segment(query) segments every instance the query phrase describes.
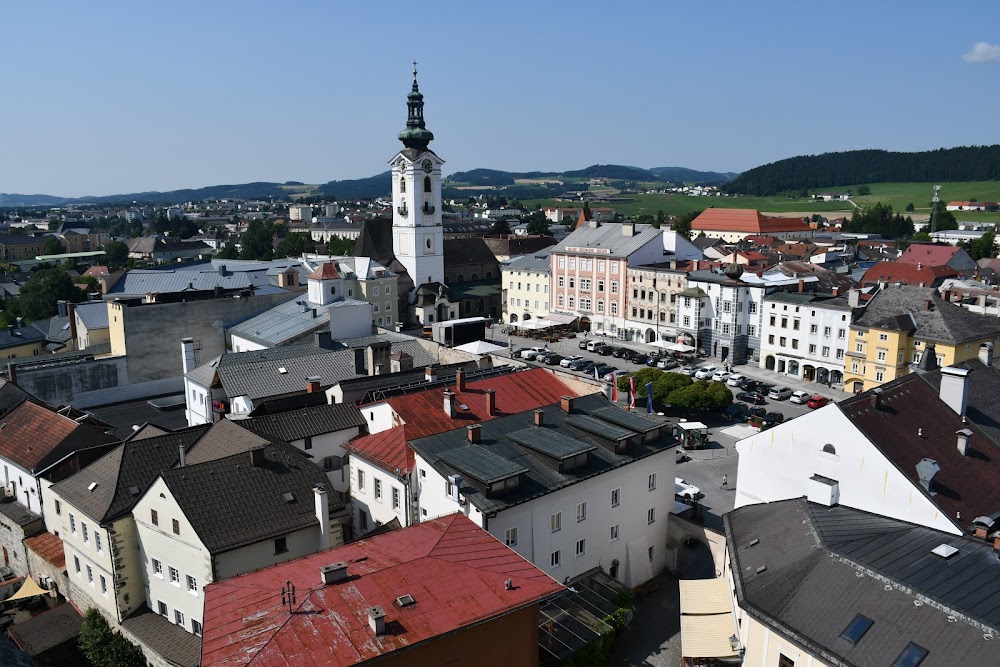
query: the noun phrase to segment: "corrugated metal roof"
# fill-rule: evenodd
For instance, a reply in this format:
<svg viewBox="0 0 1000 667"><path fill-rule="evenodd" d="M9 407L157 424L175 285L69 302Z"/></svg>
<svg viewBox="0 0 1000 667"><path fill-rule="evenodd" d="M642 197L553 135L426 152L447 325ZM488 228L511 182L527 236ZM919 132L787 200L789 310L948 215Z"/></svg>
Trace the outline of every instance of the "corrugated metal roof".
<svg viewBox="0 0 1000 667"><path fill-rule="evenodd" d="M332 665L365 662L534 604L562 590L562 586L463 516L454 514L206 586L201 664L205 667L219 667L247 663L285 667L301 667L305 664ZM406 630L376 636L369 627L367 608L380 605L388 614L387 620ZM348 563L347 580L323 587L318 568L337 562ZM295 586L298 603L293 615L280 602L279 590L288 582ZM411 594L416 603L403 608L395 603L396 597ZM508 577L515 583L509 590L503 584Z"/></svg>
<svg viewBox="0 0 1000 667"><path fill-rule="evenodd" d="M634 234L630 236L625 236L621 223L601 223L596 227L585 225L576 229L559 243L551 248L551 254L571 252L568 248L597 248L610 252L598 257L625 258L651 242L662 244L661 231L649 225L634 225Z"/></svg>
<svg viewBox="0 0 1000 667"><path fill-rule="evenodd" d="M270 346L279 346L295 340L312 333L329 327L331 309L344 306L369 306L366 302L352 300L344 300L325 305L314 304L304 298L279 304L229 329L227 333Z"/></svg>
<svg viewBox="0 0 1000 667"><path fill-rule="evenodd" d="M485 484L491 484L520 474L527 473L528 469L493 453L489 449L473 444L463 447L442 452L439 458L451 466Z"/></svg>
<svg viewBox="0 0 1000 667"><path fill-rule="evenodd" d="M567 423L575 427L593 434L612 440L621 440L638 435L637 433L628 429L588 415L571 415L566 420Z"/></svg>
<svg viewBox="0 0 1000 667"><path fill-rule="evenodd" d="M537 452L556 459L561 460L595 450L597 445L569 437L543 427L535 427L510 433L508 437L513 441Z"/></svg>
<svg viewBox="0 0 1000 667"><path fill-rule="evenodd" d="M79 304L75 306L74 311L88 331L92 331L100 329L106 329L109 327L108 314L108 307L105 301L98 302Z"/></svg>

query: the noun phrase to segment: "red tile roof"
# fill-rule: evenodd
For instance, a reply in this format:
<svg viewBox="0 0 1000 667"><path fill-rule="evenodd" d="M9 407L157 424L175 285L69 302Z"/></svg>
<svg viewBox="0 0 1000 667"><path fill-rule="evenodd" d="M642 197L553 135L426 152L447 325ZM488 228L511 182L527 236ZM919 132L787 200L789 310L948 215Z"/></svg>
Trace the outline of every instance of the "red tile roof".
<svg viewBox="0 0 1000 667"><path fill-rule="evenodd" d="M902 263L915 264L921 263L925 266L946 266L960 249L956 246L927 244L912 244L904 251L897 261Z"/></svg>
<svg viewBox="0 0 1000 667"><path fill-rule="evenodd" d="M97 278L102 276L109 275L110 273L109 267L101 265L94 265L89 268L84 272L83 276L88 277L93 277Z"/></svg>
<svg viewBox="0 0 1000 667"><path fill-rule="evenodd" d="M24 539L25 545L39 556L56 567L60 570L65 570L66 566L65 554L63 541L55 535L46 531L36 536Z"/></svg>
<svg viewBox="0 0 1000 667"><path fill-rule="evenodd" d="M209 585L205 589L202 650L202 667L242 665L293 667L320 665L350 665L388 654L538 602L563 589L561 585L465 517L457 513ZM322 586L319 568L337 562L348 563L347 580ZM379 605L386 613L386 624L394 630L376 637L370 628L366 609ZM281 589L289 580L296 588L296 607L292 615L281 601ZM395 602L397 596L411 595L415 603L401 608ZM503 581L513 579L514 587L507 591Z"/></svg>
<svg viewBox="0 0 1000 667"><path fill-rule="evenodd" d="M325 262L306 278L311 279L320 280L333 279L339 279L340 277L334 262Z"/></svg>
<svg viewBox="0 0 1000 667"><path fill-rule="evenodd" d="M881 282L894 283L901 283L911 285L922 285L926 287L932 287L945 278L959 276L961 272L946 266L918 266L917 264L884 261L875 264L867 270L861 280L863 286L876 284Z"/></svg>
<svg viewBox="0 0 1000 667"><path fill-rule="evenodd" d="M29 401L24 401L0 419L0 456L31 472L59 448L63 456L78 448L114 441L114 437L108 436L93 428L79 423L50 409Z"/></svg>
<svg viewBox="0 0 1000 667"><path fill-rule="evenodd" d="M840 409L893 464L923 493L916 467L922 458L936 459L940 468L932 483L936 494L927 497L941 509L943 513L961 526L969 525L977 516L989 516L1000 510L1000 451L971 421L963 422L961 417L939 398L937 391L915 374L910 374L899 380L881 386L881 407L877 410L872 403L872 392L867 392L840 403ZM967 428L974 434L968 441L973 454L963 457L958 450L956 431Z"/></svg>
<svg viewBox="0 0 1000 667"><path fill-rule="evenodd" d="M446 389L455 391L456 415L450 419L443 409L443 388L438 388L390 398L386 400L405 425L384 431L355 438L347 446L352 451L390 471L398 468L402 471L410 470L414 460L412 452L406 445L407 441L441 433L468 425L557 403L563 395L577 396L581 395L545 369L537 368L482 380L467 382L465 392L458 392L453 384ZM495 390L495 415L486 414L487 389Z"/></svg>
<svg viewBox="0 0 1000 667"><path fill-rule="evenodd" d="M780 232L812 232L811 228L800 218L767 217L753 209L741 209L707 208L692 221L692 230L697 231L702 230L736 232L741 232L747 234L764 234Z"/></svg>

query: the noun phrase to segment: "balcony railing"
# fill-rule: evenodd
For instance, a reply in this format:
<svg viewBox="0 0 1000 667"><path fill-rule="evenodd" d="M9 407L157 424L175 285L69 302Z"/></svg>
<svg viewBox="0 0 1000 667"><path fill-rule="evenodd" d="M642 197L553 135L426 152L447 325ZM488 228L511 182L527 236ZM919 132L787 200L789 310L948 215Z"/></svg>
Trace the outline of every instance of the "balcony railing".
<svg viewBox="0 0 1000 667"><path fill-rule="evenodd" d="M429 215L434 214L436 209L435 207L425 203L423 207L423 213Z"/></svg>
<svg viewBox="0 0 1000 667"><path fill-rule="evenodd" d="M397 212L403 217L407 217L409 212L408 209L404 206L402 206L397 208Z"/></svg>

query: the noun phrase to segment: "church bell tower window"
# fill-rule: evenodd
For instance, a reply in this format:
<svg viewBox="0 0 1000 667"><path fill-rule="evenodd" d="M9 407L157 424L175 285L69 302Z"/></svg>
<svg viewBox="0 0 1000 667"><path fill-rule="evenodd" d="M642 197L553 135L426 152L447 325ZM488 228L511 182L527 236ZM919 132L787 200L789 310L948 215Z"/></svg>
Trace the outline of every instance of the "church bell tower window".
<svg viewBox="0 0 1000 667"><path fill-rule="evenodd" d="M424 193L432 193L432 184L430 176L424 176Z"/></svg>

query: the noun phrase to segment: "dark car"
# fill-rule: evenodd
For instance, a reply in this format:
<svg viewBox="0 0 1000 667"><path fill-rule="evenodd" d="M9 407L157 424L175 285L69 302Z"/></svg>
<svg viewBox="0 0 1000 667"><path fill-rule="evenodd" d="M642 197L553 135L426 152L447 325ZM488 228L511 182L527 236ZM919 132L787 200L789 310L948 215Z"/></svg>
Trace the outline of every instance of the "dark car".
<svg viewBox="0 0 1000 667"><path fill-rule="evenodd" d="M744 418L748 421L753 418L763 419L767 413L765 408L759 407L752 407L744 414Z"/></svg>
<svg viewBox="0 0 1000 667"><path fill-rule="evenodd" d="M723 412L723 416L726 420L730 421L742 419L744 415L750 408L746 403L736 402L727 407Z"/></svg>
<svg viewBox="0 0 1000 667"><path fill-rule="evenodd" d="M615 348L609 345L605 345L594 351L602 356L608 356L612 355Z"/></svg>
<svg viewBox="0 0 1000 667"><path fill-rule="evenodd" d="M763 420L766 423L773 425L782 424L785 418L783 414L779 412L769 412L764 415Z"/></svg>
<svg viewBox="0 0 1000 667"><path fill-rule="evenodd" d="M743 401L752 405L766 405L766 400L763 395L753 392L741 392L736 395L736 400Z"/></svg>
<svg viewBox="0 0 1000 667"><path fill-rule="evenodd" d="M614 347L612 351L612 355L616 358L622 358L630 351L626 348L618 347Z"/></svg>
<svg viewBox="0 0 1000 667"><path fill-rule="evenodd" d="M553 353L546 356L543 361L544 365L558 365L565 357L558 354Z"/></svg>
<svg viewBox="0 0 1000 667"><path fill-rule="evenodd" d="M659 357L654 356L650 356L644 360L645 365L649 367L655 367L659 361Z"/></svg>
<svg viewBox="0 0 1000 667"><path fill-rule="evenodd" d="M588 375L592 375L597 364L597 362L589 361L582 366L576 369L575 370Z"/></svg>
<svg viewBox="0 0 1000 667"><path fill-rule="evenodd" d="M528 350L530 348L523 347L513 348L513 350L511 353L511 359L520 359L522 353Z"/></svg>
<svg viewBox="0 0 1000 667"><path fill-rule="evenodd" d="M611 373L619 371L620 370L610 365L604 364L599 364L596 368L596 373L599 378L603 378Z"/></svg>
<svg viewBox="0 0 1000 667"><path fill-rule="evenodd" d="M744 391L754 391L759 383L758 381L749 379L750 378L745 378L737 384L737 388Z"/></svg>
<svg viewBox="0 0 1000 667"><path fill-rule="evenodd" d="M585 358L581 358L577 360L572 362L568 366L570 370L579 370L585 366L589 365L593 365L593 362Z"/></svg>

